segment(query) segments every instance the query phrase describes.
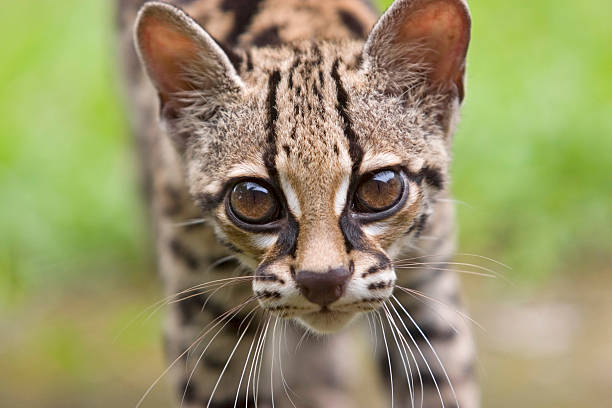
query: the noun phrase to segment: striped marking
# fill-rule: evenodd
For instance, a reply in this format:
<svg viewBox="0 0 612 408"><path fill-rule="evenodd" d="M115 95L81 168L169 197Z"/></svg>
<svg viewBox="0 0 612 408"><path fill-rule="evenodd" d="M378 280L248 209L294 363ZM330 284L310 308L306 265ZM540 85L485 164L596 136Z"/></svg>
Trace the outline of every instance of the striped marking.
<svg viewBox="0 0 612 408"><path fill-rule="evenodd" d="M339 115L343 122L343 128L345 136L349 143L349 153L353 162L353 172L355 173L358 168L359 170L363 155L363 151L360 145L359 145L357 136L353 129L352 121L348 112L349 97L347 92L342 83L338 69L339 69L340 59L336 59L333 64L331 74L336 86L337 96L337 103L336 107Z"/></svg>

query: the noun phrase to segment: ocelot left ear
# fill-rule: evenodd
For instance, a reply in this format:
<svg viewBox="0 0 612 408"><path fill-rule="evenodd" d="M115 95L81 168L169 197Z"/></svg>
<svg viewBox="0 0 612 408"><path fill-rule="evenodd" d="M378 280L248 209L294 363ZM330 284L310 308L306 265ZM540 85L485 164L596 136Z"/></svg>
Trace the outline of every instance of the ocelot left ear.
<svg viewBox="0 0 612 408"><path fill-rule="evenodd" d="M216 42L198 23L177 7L161 2L147 2L140 11L135 24L135 42L138 53L148 75L159 93L162 120L170 121L180 115L182 109L191 104L193 100L199 101L210 99L213 105L215 99L242 89L243 85L241 80L227 55ZM185 140L174 140L180 144ZM215 106L211 106L211 112Z"/></svg>
<svg viewBox="0 0 612 408"><path fill-rule="evenodd" d="M470 16L466 3L462 0L396 0L374 26L364 48L364 60L371 68L386 72L390 81L401 86L403 81L414 75L415 68L425 70L427 79L433 87L442 92L454 95L461 101L464 95L465 60L470 37Z"/></svg>

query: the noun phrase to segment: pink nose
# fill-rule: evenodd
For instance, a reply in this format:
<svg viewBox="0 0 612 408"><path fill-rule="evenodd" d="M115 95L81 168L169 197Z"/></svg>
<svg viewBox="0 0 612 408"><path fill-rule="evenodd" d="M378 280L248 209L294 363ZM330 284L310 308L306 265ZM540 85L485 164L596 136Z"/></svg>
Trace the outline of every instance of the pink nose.
<svg viewBox="0 0 612 408"><path fill-rule="evenodd" d="M343 294L348 284L351 273L347 268L335 268L326 272L298 271L295 276L295 280L303 296L310 301L321 306L326 306L339 299Z"/></svg>

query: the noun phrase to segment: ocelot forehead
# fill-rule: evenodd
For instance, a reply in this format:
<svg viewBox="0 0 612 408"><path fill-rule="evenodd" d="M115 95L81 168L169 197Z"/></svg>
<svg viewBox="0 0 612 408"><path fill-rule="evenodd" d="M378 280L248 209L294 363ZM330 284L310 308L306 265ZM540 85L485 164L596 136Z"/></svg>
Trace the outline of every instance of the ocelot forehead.
<svg viewBox="0 0 612 408"><path fill-rule="evenodd" d="M329 50L314 45L297 51L291 65L270 82L270 95L277 98L270 98L270 109L276 117L274 124L274 140L276 153L273 163L279 173L296 192L303 206L317 203L320 209L319 201L328 200L342 180L350 174L352 164L346 130L351 125L346 123L346 100L338 101L339 88L343 94L347 93L340 80L338 70L342 60L335 55L330 55Z"/></svg>

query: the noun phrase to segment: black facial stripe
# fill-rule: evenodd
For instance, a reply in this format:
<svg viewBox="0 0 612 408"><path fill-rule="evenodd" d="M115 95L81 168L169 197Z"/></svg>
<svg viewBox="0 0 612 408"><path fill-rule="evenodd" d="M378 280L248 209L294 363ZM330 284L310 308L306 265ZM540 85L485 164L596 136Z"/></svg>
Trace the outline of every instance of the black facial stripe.
<svg viewBox="0 0 612 408"><path fill-rule="evenodd" d="M362 274L362 278L364 278L370 275L373 275L377 273L387 269L391 266L391 262L387 256L381 253L376 252L376 254L378 258L379 258L377 263L369 268L368 269L367 271Z"/></svg>
<svg viewBox="0 0 612 408"><path fill-rule="evenodd" d="M266 299L279 299L282 297L281 293L277 291L261 290L254 293L257 298Z"/></svg>
<svg viewBox="0 0 612 408"><path fill-rule="evenodd" d="M340 60L336 59L333 64L331 74L336 86L337 94L337 103L336 107L339 115L343 122L343 130L349 144L349 152L352 162L352 172L356 173L360 166L363 156L363 150L359 144L357 136L352 127L352 121L348 112L349 97L347 92L343 85L338 71Z"/></svg>
<svg viewBox="0 0 612 408"><path fill-rule="evenodd" d="M348 205L346 205L340 217L339 222L340 228L343 234L347 253L354 249L365 251L367 248L365 236L359 225L351 216Z"/></svg>
<svg viewBox="0 0 612 408"><path fill-rule="evenodd" d="M281 230L275 245L276 249L277 257L283 257L289 255L293 258L295 258L297 249L297 240L299 232L299 224L290 211L287 211L287 223Z"/></svg>
<svg viewBox="0 0 612 408"><path fill-rule="evenodd" d="M278 109L276 101L278 88L281 78L279 69L272 72L269 78L268 85L267 108L267 126L268 130L267 141L267 148L263 155L263 160L273 185L278 188L280 184L278 178L278 172L275 166L275 158L277 154L276 139L276 122L278 118Z"/></svg>
<svg viewBox="0 0 612 408"><path fill-rule="evenodd" d="M391 280L387 281L381 281L372 283L368 285L368 290L377 290L389 288L394 286L395 284L395 280Z"/></svg>
<svg viewBox="0 0 612 408"><path fill-rule="evenodd" d="M356 183L356 173L360 166L363 156L363 151L358 142L358 138L352 127L352 121L348 112L349 95L343 85L338 71L340 60L336 59L333 64L332 68L331 75L335 83L337 94L337 101L336 108L339 116L343 122L343 130L349 145L349 152L352 162L351 186ZM349 211L350 196L348 195L345 208L342 213L339 221L340 227L344 237L346 249L348 253L353 249L365 249L365 237L358 224L351 217ZM353 189L349 187L349 195Z"/></svg>

